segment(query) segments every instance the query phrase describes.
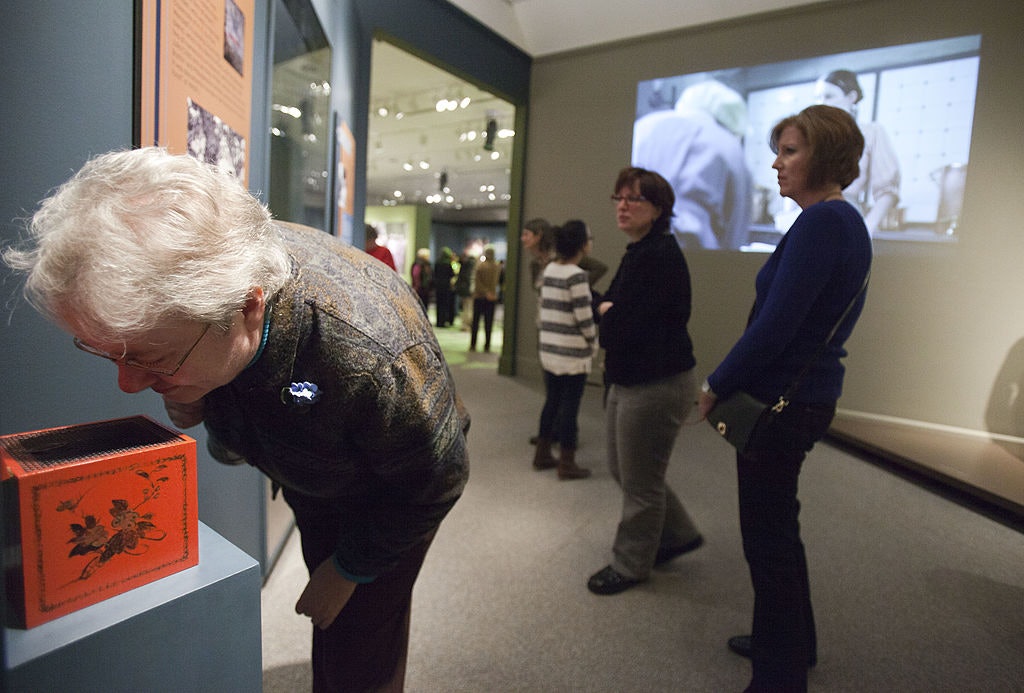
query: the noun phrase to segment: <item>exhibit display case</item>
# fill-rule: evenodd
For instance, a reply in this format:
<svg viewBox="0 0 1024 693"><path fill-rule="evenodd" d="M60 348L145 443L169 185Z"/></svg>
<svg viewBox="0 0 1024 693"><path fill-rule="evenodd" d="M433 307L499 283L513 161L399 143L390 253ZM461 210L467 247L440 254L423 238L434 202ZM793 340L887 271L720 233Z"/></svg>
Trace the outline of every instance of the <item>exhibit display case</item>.
<svg viewBox="0 0 1024 693"><path fill-rule="evenodd" d="M5 515L6 583L10 601L7 616L11 625L29 628L196 565L199 559L195 440L142 415L127 418L0 436L0 477L3 481Z"/></svg>

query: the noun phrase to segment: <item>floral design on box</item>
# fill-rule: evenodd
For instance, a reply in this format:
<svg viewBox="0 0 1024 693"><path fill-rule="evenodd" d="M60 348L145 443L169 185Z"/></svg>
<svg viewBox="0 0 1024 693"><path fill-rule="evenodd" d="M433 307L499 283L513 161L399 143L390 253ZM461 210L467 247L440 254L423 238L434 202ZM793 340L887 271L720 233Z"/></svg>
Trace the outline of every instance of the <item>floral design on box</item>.
<svg viewBox="0 0 1024 693"><path fill-rule="evenodd" d="M78 580L86 580L111 559L121 554L132 556L145 554L149 548L148 542L164 540L166 533L155 524L153 514L139 511L146 503L159 497L162 483L169 481L169 477L161 474L167 469L167 464L157 463L147 470L141 465L133 465L128 469L147 482L141 492L141 499L134 506L124 499L112 499L109 509L109 528L98 519L95 514L87 514L80 508L86 493L75 500L62 500L57 507L58 512L65 511L78 514L81 522L70 522L71 537L67 542L73 545L68 555L69 560L81 556L92 556L80 572Z"/></svg>

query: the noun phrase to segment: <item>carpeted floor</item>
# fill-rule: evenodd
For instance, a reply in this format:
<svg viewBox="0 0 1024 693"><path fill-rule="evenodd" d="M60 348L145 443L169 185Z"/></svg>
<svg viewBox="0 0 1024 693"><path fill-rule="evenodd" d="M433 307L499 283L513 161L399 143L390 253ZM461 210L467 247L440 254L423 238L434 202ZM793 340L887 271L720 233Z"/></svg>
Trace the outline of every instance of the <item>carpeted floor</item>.
<svg viewBox="0 0 1024 693"><path fill-rule="evenodd" d="M441 334L460 391L474 417L470 438L473 469L467 491L439 530L416 588L406 691L421 693L700 691L741 691L749 679L749 663L726 650L727 637L748 631L752 600L737 527L734 472L730 449L705 424L684 427L669 472L669 480L701 527L707 545L656 572L649 582L616 596L594 596L584 587L588 576L609 562L609 549L619 510L619 492L604 467L600 388L589 388L584 398L578 462L595 470L592 479L559 483L553 472L534 472L528 438L534 432L543 394L537 387L496 374L497 354L467 353L468 334L449 327ZM864 691L1022 693L1024 684L1024 535L838 448L821 443L809 457L801 481L803 533L809 557L819 636L819 664L810 677L811 691ZM292 607L307 578L294 534L263 591L264 689L267 693L309 691L309 622L295 615Z"/></svg>

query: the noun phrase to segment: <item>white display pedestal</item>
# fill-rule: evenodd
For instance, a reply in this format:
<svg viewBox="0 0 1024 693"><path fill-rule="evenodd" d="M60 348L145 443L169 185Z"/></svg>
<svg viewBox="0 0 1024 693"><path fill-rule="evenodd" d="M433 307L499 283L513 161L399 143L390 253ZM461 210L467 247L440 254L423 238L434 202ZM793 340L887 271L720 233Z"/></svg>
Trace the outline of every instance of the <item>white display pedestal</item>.
<svg viewBox="0 0 1024 693"><path fill-rule="evenodd" d="M5 629L6 687L12 693L50 693L54 691L139 692L259 692L262 688L262 664L260 602L261 574L259 563L200 522L198 565L29 630Z"/></svg>

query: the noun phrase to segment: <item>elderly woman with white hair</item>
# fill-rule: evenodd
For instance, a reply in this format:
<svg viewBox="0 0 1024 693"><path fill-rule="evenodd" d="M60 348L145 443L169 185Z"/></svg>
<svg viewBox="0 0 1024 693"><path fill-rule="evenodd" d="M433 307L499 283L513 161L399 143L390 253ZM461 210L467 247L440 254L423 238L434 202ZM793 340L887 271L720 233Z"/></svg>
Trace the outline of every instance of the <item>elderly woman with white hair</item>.
<svg viewBox="0 0 1024 693"><path fill-rule="evenodd" d="M451 375L418 298L396 273L366 254L318 231L273 222L269 213L238 180L188 156L174 156L159 148L98 155L43 203L30 223L30 247L5 251L7 264L27 274L26 296L43 313L72 335L77 348L115 363L119 387L128 394L151 389L163 397L171 422L183 428L205 424L211 453L222 462L252 464L270 476L295 513L310 578L295 607L313 621L314 691L401 690L404 674L412 587L436 528L461 494L468 472L465 434L469 420L457 397Z"/></svg>

